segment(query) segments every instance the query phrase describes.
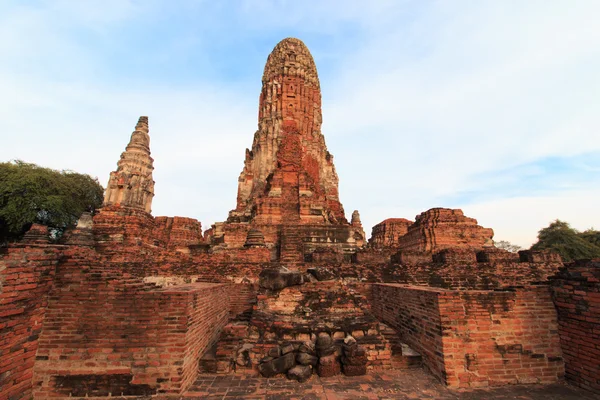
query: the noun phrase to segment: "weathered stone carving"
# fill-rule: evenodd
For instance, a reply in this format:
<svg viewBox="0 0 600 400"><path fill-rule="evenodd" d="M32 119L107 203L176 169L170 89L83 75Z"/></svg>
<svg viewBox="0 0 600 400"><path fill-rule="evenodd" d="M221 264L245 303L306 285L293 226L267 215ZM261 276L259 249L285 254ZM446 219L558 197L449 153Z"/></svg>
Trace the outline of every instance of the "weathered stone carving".
<svg viewBox="0 0 600 400"><path fill-rule="evenodd" d="M104 206L117 205L134 208L150 213L152 200L154 193L154 181L152 177L153 165L153 160L150 156L150 143L148 123L148 117L142 116L139 120L131 137L130 141L118 162L118 167L116 171L111 172L104 199Z"/></svg>
<svg viewBox="0 0 600 400"><path fill-rule="evenodd" d="M306 47L299 39L290 38L280 41L269 56L264 71L259 106L259 119L251 150L247 150L243 169L238 182L237 207L230 212L226 224L215 224L213 243L224 243L229 247L240 247L245 244L246 234L251 228L258 228L264 234L266 244L277 245L279 249L278 260L287 263L299 263L318 246L335 246L344 249L352 249L363 246L365 235L357 212L352 224L348 223L338 196L338 178L333 162L333 157L327 150L321 128L321 94L315 62Z"/></svg>

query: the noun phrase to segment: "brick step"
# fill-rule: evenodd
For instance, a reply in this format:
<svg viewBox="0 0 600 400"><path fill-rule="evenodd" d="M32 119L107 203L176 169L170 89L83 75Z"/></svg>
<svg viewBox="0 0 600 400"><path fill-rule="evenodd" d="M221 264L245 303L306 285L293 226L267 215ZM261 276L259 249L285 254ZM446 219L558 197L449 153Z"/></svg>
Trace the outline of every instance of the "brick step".
<svg viewBox="0 0 600 400"><path fill-rule="evenodd" d="M282 229L282 237L280 251L280 261L284 264L302 262L302 235L296 226L284 226Z"/></svg>
<svg viewBox="0 0 600 400"><path fill-rule="evenodd" d="M403 343L400 337L394 329L385 324L380 323L380 331L385 340L387 340L390 344L392 354L391 357L391 365L393 369L405 369L420 368L422 365L422 356L417 352L405 343Z"/></svg>

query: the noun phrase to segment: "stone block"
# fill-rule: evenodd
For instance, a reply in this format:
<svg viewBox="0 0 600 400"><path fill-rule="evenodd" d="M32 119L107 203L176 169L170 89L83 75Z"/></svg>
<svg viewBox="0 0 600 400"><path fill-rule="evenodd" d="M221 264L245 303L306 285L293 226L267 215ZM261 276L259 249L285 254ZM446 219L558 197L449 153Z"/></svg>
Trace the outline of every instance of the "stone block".
<svg viewBox="0 0 600 400"><path fill-rule="evenodd" d="M312 373L312 366L308 365L298 365L287 371L287 377L290 379L296 380L301 383L307 381L311 377Z"/></svg>

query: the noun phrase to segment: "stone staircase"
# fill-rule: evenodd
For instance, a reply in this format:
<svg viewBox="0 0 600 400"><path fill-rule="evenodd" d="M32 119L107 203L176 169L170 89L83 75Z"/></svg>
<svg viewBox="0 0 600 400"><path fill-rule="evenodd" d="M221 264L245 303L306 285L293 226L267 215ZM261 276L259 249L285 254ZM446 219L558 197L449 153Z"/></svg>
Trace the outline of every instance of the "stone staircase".
<svg viewBox="0 0 600 400"><path fill-rule="evenodd" d="M295 264L304 261L303 254L303 249L302 234L298 226L290 225L283 225L281 232L280 257L280 263L285 265L290 264Z"/></svg>
<svg viewBox="0 0 600 400"><path fill-rule="evenodd" d="M409 369L422 367L422 358L420 354L401 341L401 339L398 334L394 329L383 323L380 323L380 331L384 338L390 343L392 352L391 359L391 365L392 369Z"/></svg>

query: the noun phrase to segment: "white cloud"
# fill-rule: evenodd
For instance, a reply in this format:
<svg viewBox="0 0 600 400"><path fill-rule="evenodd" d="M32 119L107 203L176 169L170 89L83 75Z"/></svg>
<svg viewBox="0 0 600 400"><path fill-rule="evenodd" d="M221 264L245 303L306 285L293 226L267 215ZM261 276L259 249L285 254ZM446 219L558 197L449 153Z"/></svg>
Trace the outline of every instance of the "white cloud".
<svg viewBox="0 0 600 400"><path fill-rule="evenodd" d="M600 89L600 33L595 24L600 6L597 2L413 2L379 1L368 7L357 1L300 3L283 1L220 3L188 1L173 7L170 3L121 1L106 2L46 2L44 7L13 6L0 17L0 160L19 158L54 168L67 168L96 175L104 185L127 141L139 115L149 115L156 184L154 215L180 215L200 218L205 227L224 218L235 203L237 177L243 165L244 149L250 146L255 129L260 76L220 81L204 77L221 42L231 54L228 61L237 68L262 69L236 58L237 40L248 36L262 42L275 35L311 37L306 40L327 80L322 80L324 115L323 131L340 176L340 194L348 215L358 207L366 230L386 217L410 218L431 207L447 205L440 200L484 186L488 174L551 156L570 156L600 150L600 105L596 99ZM498 197L481 204L453 204L498 232L495 237L525 244L552 219L562 218L576 225L579 217L569 213L582 188L575 186L570 191L546 197L547 211L539 218L527 214L535 200ZM114 47L144 60L153 74L107 80L107 75L119 77L119 64L104 53ZM135 35L120 40L127 28L141 23L149 36L168 29L163 23L183 16L187 19L174 22L167 41L155 47L123 47L135 41ZM188 83L158 73L182 56L198 74ZM589 226L600 220L599 212L589 208ZM506 222L517 218L513 228Z"/></svg>
<svg viewBox="0 0 600 400"><path fill-rule="evenodd" d="M495 233L495 240L507 240L524 248L528 248L537 241L537 231L547 226L556 219L569 222L572 227L581 231L591 228L599 229L597 214L597 200L600 195L600 189L592 188L585 190L579 190L552 196L530 197L521 197L506 199L499 199L476 204L472 204L464 208L465 214L476 217L480 225L493 228Z"/></svg>
<svg viewBox="0 0 600 400"><path fill-rule="evenodd" d="M592 71L600 66L600 33L595 22L599 10L598 3L587 2L587 7L568 7L561 3L479 3L460 8L454 3L438 3L407 26L394 28L375 36L344 63L349 66L331 88L325 108L326 135L331 150L337 157L342 199L358 199L363 221L368 226L383 219L381 210L399 210L393 216L413 218L415 214L432 206L450 206L436 203L446 196L476 189L485 183L486 173L509 168L551 156L568 156L599 150L600 104L595 100L600 90L600 79ZM361 158L362 169L352 168L356 156ZM529 225L527 231L534 233L542 226ZM600 214L593 212L587 217L599 221ZM557 206L567 207L567 203L551 203ZM346 142L355 142L356 146L346 146ZM509 221L514 214L502 216ZM453 205L466 208L466 203Z"/></svg>

